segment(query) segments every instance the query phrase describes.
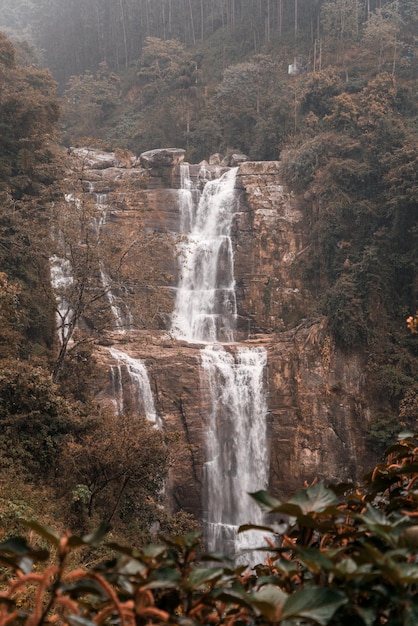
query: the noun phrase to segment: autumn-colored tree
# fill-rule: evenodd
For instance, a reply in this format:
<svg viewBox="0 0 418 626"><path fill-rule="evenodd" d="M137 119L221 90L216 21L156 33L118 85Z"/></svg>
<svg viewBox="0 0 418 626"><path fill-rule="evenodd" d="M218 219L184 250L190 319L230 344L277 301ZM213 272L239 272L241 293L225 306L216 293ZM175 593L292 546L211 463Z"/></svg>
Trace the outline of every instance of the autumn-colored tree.
<svg viewBox="0 0 418 626"><path fill-rule="evenodd" d="M18 284L9 282L7 276L4 272L0 272L0 340L1 352L4 357L14 355L19 352L21 341L22 343L20 312L19 300L20 288Z"/></svg>
<svg viewBox="0 0 418 626"><path fill-rule="evenodd" d="M344 69L346 80L348 80L347 49L359 36L360 25L364 18L363 8L359 0L328 0L322 5L321 14L322 27L326 40L333 50L337 51L341 63Z"/></svg>
<svg viewBox="0 0 418 626"><path fill-rule="evenodd" d="M392 2L386 6L376 9L367 21L364 32L363 41L367 47L369 52L377 56L377 71L380 73L384 60L388 60L394 76L398 58L402 49L402 44L399 40L399 36L401 29L401 16L399 10L399 2Z"/></svg>
<svg viewBox="0 0 418 626"><path fill-rule="evenodd" d="M77 414L60 395L59 390L52 382L48 370L39 365L10 358L1 360L0 375L0 425L1 435L0 460L2 471L10 477L22 476L29 481L45 481L54 477L61 451L61 445L67 435L85 427Z"/></svg>
<svg viewBox="0 0 418 626"><path fill-rule="evenodd" d="M125 520L136 520L146 528L153 523L152 516L158 515L157 505L161 502L168 464L168 451L165 445L162 432L156 429L142 416L113 415L102 411L95 419L88 433L79 438L75 436L68 440L61 453L60 465L66 490L70 492L78 486L84 485L86 489L85 510L88 516L102 519L111 522L115 516Z"/></svg>
<svg viewBox="0 0 418 626"><path fill-rule="evenodd" d="M72 143L83 141L87 138L101 137L103 127L110 124L112 114L120 103L120 78L108 68L107 64L102 62L95 74L88 72L82 75L71 77L64 94L62 107L63 111L62 118L65 142Z"/></svg>
<svg viewBox="0 0 418 626"><path fill-rule="evenodd" d="M37 244L37 233L46 243L44 208L50 193L50 186L61 173L54 136L58 115L58 104L55 95L55 85L48 71L19 65L14 47L4 35L0 34L0 260L1 270L6 272L9 283L16 285L20 292L19 299L20 332L26 341L20 341L18 354L22 356L31 352L36 343L38 353L51 347L52 339L51 330L53 326L50 314L39 296L41 285L40 277L48 274L47 258L43 257Z"/></svg>

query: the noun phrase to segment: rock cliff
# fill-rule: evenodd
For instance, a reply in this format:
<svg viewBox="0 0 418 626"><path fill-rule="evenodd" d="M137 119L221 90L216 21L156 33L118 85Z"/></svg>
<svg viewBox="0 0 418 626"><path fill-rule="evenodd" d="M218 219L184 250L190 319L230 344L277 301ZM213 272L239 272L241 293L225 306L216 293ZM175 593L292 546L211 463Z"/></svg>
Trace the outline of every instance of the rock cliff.
<svg viewBox="0 0 418 626"><path fill-rule="evenodd" d="M244 162L239 163L236 181L238 205L232 228L238 316L238 342L225 348L233 352L239 345L264 346L267 351L268 424L270 477L270 489L277 497L316 477L337 480L358 479L371 462L365 446L365 432L371 411L365 387L361 354L342 354L334 345L327 330L326 320L311 318L312 297L304 285L298 270L298 260L309 244L309 232L299 200L281 184L279 162ZM124 333L108 333L100 338L96 353L103 369L103 382L100 397L103 402L112 400L112 360L108 347L113 344L146 364L157 411L167 432L173 434L169 492L172 509L184 508L200 517L202 510L202 467L205 460L205 436L208 395L201 372L200 346L176 340L170 335L169 324L178 276L178 263L175 244L179 235L179 205L180 165L184 157L183 151L169 150L164 153L153 151L140 159L122 163L116 159L94 159L91 153L84 173L89 193L106 193L106 226L116 241L139 241L138 247L131 246L126 267L122 268L121 281L115 288L115 297L124 300L132 315L132 328ZM191 165L191 175L197 187L205 176L219 175L223 166L205 164L204 168ZM131 406L129 383L124 381L125 407Z"/></svg>

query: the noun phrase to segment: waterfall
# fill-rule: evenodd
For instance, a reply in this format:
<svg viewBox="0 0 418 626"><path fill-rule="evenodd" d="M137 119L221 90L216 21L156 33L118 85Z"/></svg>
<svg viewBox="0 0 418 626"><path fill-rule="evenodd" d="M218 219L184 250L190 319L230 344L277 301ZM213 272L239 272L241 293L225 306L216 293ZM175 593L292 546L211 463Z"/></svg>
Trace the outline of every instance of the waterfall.
<svg viewBox="0 0 418 626"><path fill-rule="evenodd" d="M175 309L172 320L172 328L176 337L190 342L211 343L218 341L229 342L233 340L236 312L235 284L233 273L233 253L230 233L235 204L235 196L234 192L236 169L231 169L218 179L207 182L195 211L191 211L191 219L188 220L190 199L183 191L180 201L181 223L191 225L185 241L180 244L179 253L182 263L182 272L176 296Z"/></svg>
<svg viewBox="0 0 418 626"><path fill-rule="evenodd" d="M116 365L112 365L110 371L111 380L111 384L112 394L111 392L112 399L115 409L115 413L119 415L123 414L124 410L123 388L122 375L122 364L118 356ZM116 358L113 354L114 358Z"/></svg>
<svg viewBox="0 0 418 626"><path fill-rule="evenodd" d="M109 278L102 268L100 270L100 278L103 288L105 289L106 297L110 307L114 321L115 328L119 333L124 333L133 326L133 318L127 306L124 302L118 303L114 294L110 287L111 283ZM125 310L124 312L120 305L121 304Z"/></svg>
<svg viewBox="0 0 418 626"><path fill-rule="evenodd" d="M61 258L56 255L52 255L49 260L50 262L50 269L51 285L57 301L57 311L56 315L59 338L62 344L68 335L69 327L72 323L74 315L74 311L67 298L67 295L72 286L74 281L71 265L69 260Z"/></svg>
<svg viewBox="0 0 418 626"><path fill-rule="evenodd" d="M100 277L101 283L105 291L106 297L110 307L114 321L115 328L119 333L124 333L133 326L133 318L126 304L116 298L114 293L111 289L111 281L109 277L105 272L101 263L100 272ZM89 193L94 195L96 207L98 211L98 216L94 221L97 235L100 236L101 229L107 224L108 197L108 193L98 193L94 192L94 187L93 183L89 183Z"/></svg>
<svg viewBox="0 0 418 626"><path fill-rule="evenodd" d="M247 533L237 535L238 526L244 523L263 524L263 513L248 494L266 486L268 481L268 465L266 415L267 409L264 390L264 371L267 360L266 351L262 348L238 348L236 358L219 346L206 346L202 353L202 366L208 382L211 408L206 439L207 455L208 460L204 467L207 510L205 514L209 550L232 554L242 547L248 548L262 542L260 538L249 537Z"/></svg>
<svg viewBox="0 0 418 626"><path fill-rule="evenodd" d="M141 360L132 357L121 350L111 347L109 351L112 357L117 363L116 368L111 371L112 382L114 386L115 407L119 413L123 412L122 365L126 368L133 387L136 393L136 400L138 408L138 412L143 412L148 420L156 427L161 427L160 419L156 412L153 397L146 366Z"/></svg>
<svg viewBox="0 0 418 626"><path fill-rule="evenodd" d="M233 343L237 309L236 302L231 225L236 208L235 187L236 169L229 170L218 179L207 181L198 203L193 201L193 192L188 170L186 166L181 172L182 189L180 193L180 222L185 236L179 247L179 255L182 266L172 321L172 331L178 339L205 344L201 352L202 366L202 382L208 386L210 411L207 422L206 443L206 461L204 465L205 527L208 550L234 555L243 548L249 549L262 543L262 539L253 533L237 534L238 526L245 523L263 524L263 514L247 493L267 487L269 466L266 418L267 409L264 387L264 374L267 358L264 348L237 347L236 358L220 344ZM239 558L254 564L263 560L263 553L254 553Z"/></svg>

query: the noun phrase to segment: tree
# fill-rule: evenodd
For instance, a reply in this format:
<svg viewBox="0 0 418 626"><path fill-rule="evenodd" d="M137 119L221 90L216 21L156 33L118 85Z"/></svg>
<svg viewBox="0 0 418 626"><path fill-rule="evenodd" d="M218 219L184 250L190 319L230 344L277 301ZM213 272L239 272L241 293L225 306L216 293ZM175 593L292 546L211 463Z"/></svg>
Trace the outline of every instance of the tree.
<svg viewBox="0 0 418 626"><path fill-rule="evenodd" d="M333 42L337 42L337 50L346 75L346 80L348 80L348 74L346 54L347 43L358 40L360 23L362 20L362 9L358 0L329 0L322 5L321 14L322 28L326 39L333 47Z"/></svg>
<svg viewBox="0 0 418 626"><path fill-rule="evenodd" d="M55 310L57 321L57 330L60 344L53 370L53 378L55 382L59 381L69 349L74 350L78 345L91 340L92 335L100 328L111 325L111 313L107 296L111 288L110 284L101 278L101 270L107 235L102 222L102 210L92 197L83 192L83 173L76 170L81 164L75 159L76 174L73 180L72 192L63 197L62 190L57 196L57 200L50 205L50 219L52 243L49 247L53 293L49 303ZM91 319L95 319L93 327L89 326L87 316ZM86 328L81 329L80 324L84 319ZM45 294L51 293L45 285Z"/></svg>
<svg viewBox="0 0 418 626"><path fill-rule="evenodd" d="M46 624L57 617L64 626L80 623L99 623L109 619L117 623L134 624L151 622L161 626L189 620L197 625L210 623L219 626L246 624L296 626L305 623L321 626L335 626L376 624L414 625L418 614L416 552L417 545L416 496L418 441L416 436L406 434L388 449L386 457L368 476L364 485L328 485L318 481L295 492L283 502L264 492L253 493L253 498L278 522L264 526L244 525L238 531L255 530L266 539L261 542L266 555L265 560L250 569L212 554L202 554L198 533L192 532L182 536L167 537L158 543L141 547L121 545L114 541L102 544L107 528L103 525L87 536L60 535L34 522L26 523L33 535L40 536L49 549L41 549L23 537L14 537L0 544L0 556L5 569L0 609L0 619L6 622ZM97 546L113 550L117 557L92 566L74 569L72 565L77 551L88 549L91 554ZM50 563L52 549L57 555L56 562Z"/></svg>
<svg viewBox="0 0 418 626"><path fill-rule="evenodd" d="M0 340L1 352L4 357L14 355L19 352L22 340L21 329L21 316L19 308L19 295L21 290L18 284L9 282L7 276L4 272L0 272Z"/></svg>
<svg viewBox="0 0 418 626"><path fill-rule="evenodd" d="M54 139L58 117L58 105L55 93L55 85L48 72L35 67L28 67L19 65L14 47L4 35L0 34L0 259L0 267L7 275L8 284L19 290L19 329L21 339L16 346L20 357L26 357L33 351L39 355L50 348L53 340L51 332L53 324L50 314L44 302L39 296L42 281L48 274L48 260L42 255L37 243L41 238L46 246L45 225L45 206L50 198L52 184L62 172L57 156L58 152Z"/></svg>
<svg viewBox="0 0 418 626"><path fill-rule="evenodd" d="M380 72L385 56L386 51L391 54L390 59L392 67L392 75L395 74L397 55L402 46L398 40L401 29L401 19L398 2L392 2L385 7L377 9L371 14L366 24L363 37L363 41L371 53L377 54L377 71Z"/></svg>
<svg viewBox="0 0 418 626"><path fill-rule="evenodd" d="M0 425L1 435L0 458L2 470L10 476L21 474L27 480L36 482L54 478L61 450L61 445L69 433L81 430L86 427L67 402L61 397L57 386L52 383L50 375L46 368L32 363L9 358L1 360L0 375Z"/></svg>
<svg viewBox="0 0 418 626"><path fill-rule="evenodd" d="M218 87L216 94L219 116L219 124L223 129L224 147L238 148L247 153L251 158L260 159L276 158L281 144L290 132L288 119L290 106L288 95L282 88L280 83L277 79L280 74L280 68L271 56L257 55L251 61L229 66L224 72L223 80Z"/></svg>
<svg viewBox="0 0 418 626"><path fill-rule="evenodd" d="M84 141L88 138L100 137L103 127L109 124L114 112L120 104L120 80L118 76L110 71L106 63L101 63L95 74L88 72L80 76L72 76L69 81L63 97L63 114L64 140L68 143Z"/></svg>
<svg viewBox="0 0 418 626"><path fill-rule="evenodd" d="M87 487L86 506L88 517L94 516L110 523L115 516L129 521L138 520L144 528L151 526L153 516L158 515L157 504L161 503L168 465L168 452L165 445L162 432L152 427L143 416L116 416L102 411L95 419L88 433L79 438L75 436L68 440L61 454L60 465L63 478L67 490L71 491L79 485Z"/></svg>

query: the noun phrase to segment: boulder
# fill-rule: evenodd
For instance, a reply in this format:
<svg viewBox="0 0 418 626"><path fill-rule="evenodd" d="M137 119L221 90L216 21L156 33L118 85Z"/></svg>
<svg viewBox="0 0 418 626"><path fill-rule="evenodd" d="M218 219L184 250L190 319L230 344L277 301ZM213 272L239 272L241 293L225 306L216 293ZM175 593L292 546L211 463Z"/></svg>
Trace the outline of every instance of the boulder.
<svg viewBox="0 0 418 626"><path fill-rule="evenodd" d="M165 166L174 166L179 164L184 161L185 153L185 149L175 148L165 148L161 149L157 149L144 152L139 156L140 165L145 168L149 168Z"/></svg>
<svg viewBox="0 0 418 626"><path fill-rule="evenodd" d="M84 165L90 169L101 170L109 168L122 168L131 167L136 161L136 157L130 155L125 158L119 159L115 154L115 152L111 152L85 147L79 148L70 148L69 153L83 161Z"/></svg>
<svg viewBox="0 0 418 626"><path fill-rule="evenodd" d="M230 167L235 167L241 164L242 163L249 161L249 157L247 155L240 153L235 153L224 159L224 164Z"/></svg>
<svg viewBox="0 0 418 626"><path fill-rule="evenodd" d="M223 156L219 153L215 153L209 157L209 165L221 165L223 161Z"/></svg>

